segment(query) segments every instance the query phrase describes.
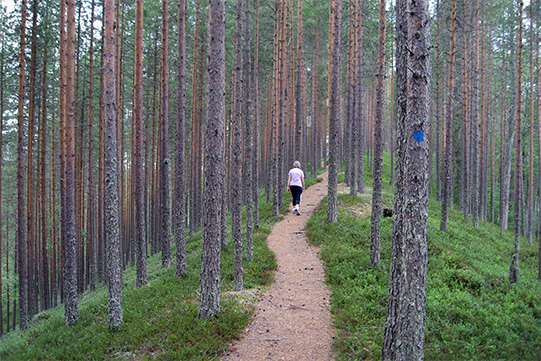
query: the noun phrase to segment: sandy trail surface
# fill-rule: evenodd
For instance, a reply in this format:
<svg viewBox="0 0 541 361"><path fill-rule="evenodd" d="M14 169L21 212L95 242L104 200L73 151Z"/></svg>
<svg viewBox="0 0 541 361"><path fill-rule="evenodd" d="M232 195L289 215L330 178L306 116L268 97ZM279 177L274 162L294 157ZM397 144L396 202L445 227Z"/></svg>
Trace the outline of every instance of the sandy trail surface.
<svg viewBox="0 0 541 361"><path fill-rule="evenodd" d="M221 360L227 361L242 360L292 360L299 361L334 360L334 355L331 346L334 333L330 312L330 291L324 283L325 276L322 262L318 256L319 248L308 244L305 234L305 225L322 198L327 194L327 172L319 176L323 181L310 187L303 192L301 206L301 215L296 215L290 212L279 222L274 225L267 241L269 246L276 255L278 265L274 281L259 299L252 323L246 328L242 339L233 343Z"/></svg>

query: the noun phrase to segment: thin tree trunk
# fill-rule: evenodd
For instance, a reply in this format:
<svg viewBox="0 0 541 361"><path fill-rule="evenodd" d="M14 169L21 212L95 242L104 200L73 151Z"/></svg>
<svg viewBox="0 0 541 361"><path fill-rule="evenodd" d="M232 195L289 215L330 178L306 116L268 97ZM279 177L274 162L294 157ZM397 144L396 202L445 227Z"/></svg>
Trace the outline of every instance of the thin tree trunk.
<svg viewBox="0 0 541 361"><path fill-rule="evenodd" d="M517 63L516 92L515 133L515 167L514 198L514 243L515 253L511 262L509 277L509 282L517 283L519 279L519 271L520 231L521 191L521 181L523 173L522 164L522 153L521 122L522 109L521 107L522 95L521 97L522 85L522 32L523 26L522 22L523 8L522 0L518 0L519 8L519 25L517 39Z"/></svg>
<svg viewBox="0 0 541 361"><path fill-rule="evenodd" d="M135 182L134 186L135 206L135 240L137 252L136 281L136 287L141 287L147 283L147 268L146 264L147 252L146 231L144 193L144 189L145 185L144 181L143 116L143 27L144 5L143 0L136 0L136 7L135 47L134 82L134 130L135 134L134 167L134 178Z"/></svg>
<svg viewBox="0 0 541 361"><path fill-rule="evenodd" d="M448 218L448 210L451 196L452 178L452 168L451 166L453 153L452 138L453 112L454 104L453 100L454 88L454 78L456 27L456 0L451 0L451 15L450 48L449 52L450 56L448 71L449 75L447 87L448 87L447 96L445 115L446 115L445 140L443 169L442 190L442 208L441 215L440 230L445 231L447 230Z"/></svg>
<svg viewBox="0 0 541 361"><path fill-rule="evenodd" d="M365 110L364 87L363 58L363 33L362 0L356 0L357 16L357 32L356 36L357 46L357 51L356 53L357 59L356 63L357 69L356 73L357 77L355 87L356 91L355 98L355 119L356 123L354 136L356 140L355 149L355 156L357 180L356 190L361 193L364 193L365 189L364 162L364 135L369 133L363 132L366 117Z"/></svg>
<svg viewBox="0 0 541 361"><path fill-rule="evenodd" d="M260 163L258 159L260 145L259 128L260 115L259 102L259 44L260 40L259 35L259 0L256 0L255 33L253 79L253 94L252 92L254 108L253 127L253 137L252 166L253 164L252 179L253 199L254 203L253 228L256 229L259 225L259 177Z"/></svg>
<svg viewBox="0 0 541 361"><path fill-rule="evenodd" d="M341 54L341 32L342 4L342 0L331 0L331 24L333 37L330 50L331 52L331 66L330 109L329 142L330 143L329 160L327 222L334 223L338 221L337 212L337 177L340 166L339 159L339 149L340 107L340 78L341 68L340 64Z"/></svg>
<svg viewBox="0 0 541 361"><path fill-rule="evenodd" d="M47 245L47 226L46 183L46 131L47 109L47 89L46 85L47 75L47 47L44 47L43 57L42 82L42 100L40 130L40 203L40 210L41 214L40 219L41 236L40 256L39 289L41 310L46 310L50 308L49 265L49 259ZM1 251L0 258L1 260ZM0 211L1 214L1 206Z"/></svg>
<svg viewBox="0 0 541 361"><path fill-rule="evenodd" d="M241 177L242 165L242 145L241 134L242 108L243 104L242 99L243 90L242 85L242 8L243 4L242 0L237 0L236 9L235 61L234 74L234 80L235 94L233 102L234 106L232 137L232 160L231 164L232 176L231 182L232 210L232 236L234 244L234 291L240 291L244 288L243 283L243 276L244 272L242 258L243 251L242 236L242 181Z"/></svg>
<svg viewBox="0 0 541 361"><path fill-rule="evenodd" d="M311 142L313 146L311 168L311 177L316 179L318 170L320 163L320 159L319 155L318 142L319 120L317 104L318 104L318 95L319 93L318 88L319 66L318 62L319 60L319 27L316 27L314 55L312 67L312 79L311 102L311 133L312 131Z"/></svg>
<svg viewBox="0 0 541 361"><path fill-rule="evenodd" d="M381 248L380 231L380 224L382 209L381 203L382 193L383 144L383 105L385 66L385 52L386 30L386 0L379 0L379 27L378 50L378 58L376 80L377 78L376 93L376 103L374 129L375 142L374 161L374 179L372 203L371 226L371 242L370 251L371 266L375 267L379 265Z"/></svg>
<svg viewBox="0 0 541 361"><path fill-rule="evenodd" d="M529 141L529 163L528 186L528 197L527 212L528 210L527 234L529 243L533 245L533 219L535 210L534 199L534 159L533 155L534 149L533 145L534 141L534 76L533 65L534 67L533 58L534 39L533 28L533 3L530 6L530 108Z"/></svg>
<svg viewBox="0 0 541 361"><path fill-rule="evenodd" d="M88 252L87 256L88 270L88 281L91 290L94 290L96 281L95 279L96 269L96 245L95 196L93 156L94 152L93 116L93 95L94 59L93 55L94 51L94 39L93 26L90 27L89 68L89 72L88 121L88 184L87 207L87 236ZM91 24L94 24L94 19L95 1L92 0L91 11Z"/></svg>
<svg viewBox="0 0 541 361"><path fill-rule="evenodd" d="M169 133L169 80L168 51L169 33L168 28L169 24L168 17L168 0L162 0L162 21L161 64L161 125L160 172L160 238L162 254L162 267L166 268L170 266L171 262L170 233L170 211L169 180L169 149L168 145Z"/></svg>
<svg viewBox="0 0 541 361"><path fill-rule="evenodd" d="M299 0L297 5L298 9L297 24L297 63L295 95L296 102L295 111L295 150L294 157L296 160L303 161L301 152L302 148L301 139L303 129L302 124L304 123L305 115L305 102L303 97L304 77L304 61L303 38L304 34L303 21L303 1Z"/></svg>
<svg viewBox="0 0 541 361"><path fill-rule="evenodd" d="M479 215L480 211L479 198L479 159L479 147L484 145L480 143L479 110L479 60L479 0L477 0L474 7L473 26L473 37L472 42L473 46L472 61L472 79L471 112L471 124L472 128L471 133L471 145L472 149L471 156L471 185L470 192L472 219L472 223L474 227L479 227Z"/></svg>
<svg viewBox="0 0 541 361"><path fill-rule="evenodd" d="M77 259L76 255L77 245L75 203L75 138L74 127L76 114L75 109L74 78L75 72L74 63L75 51L75 0L67 0L67 32L66 57L67 61L66 66L66 100L67 112L65 130L66 155L65 156L65 188L66 192L64 208L65 208L65 225L64 230L65 234L64 257L64 293L66 324L71 327L79 320L78 310Z"/></svg>
<svg viewBox="0 0 541 361"><path fill-rule="evenodd" d="M485 6L483 2L481 17L481 29L479 35L481 50L481 90L480 95L481 99L480 118L481 123L480 136L480 154L479 177L480 182L479 191L479 216L481 220L486 223L487 221L487 203L488 190L487 192L488 170L487 146L488 144L486 127L487 129L487 99L486 68L485 23Z"/></svg>
<svg viewBox="0 0 541 361"><path fill-rule="evenodd" d="M34 178L34 167L33 163L34 153L34 140L35 122L36 81L37 55L37 1L35 0L33 2L31 57L29 73L28 106L27 152L27 166L26 170L27 174L26 207L27 218L26 222L27 230L27 267L28 289L28 316L30 320L38 311L38 292L37 288L38 276L35 271L35 267L37 263L36 247L37 243L35 231L34 210L35 202L34 197L35 193Z"/></svg>
<svg viewBox="0 0 541 361"><path fill-rule="evenodd" d="M541 100L540 98L541 94L541 90L538 88L541 84L540 77L541 79L541 69L539 66L539 41L541 40L539 36L539 22L538 24L536 38L537 48L535 60L537 71L536 83L537 89L537 149L541 149ZM538 181L537 183L539 188L538 193L539 195L537 199L537 237L539 245L538 260L538 274L537 279L541 282L541 171L538 174ZM537 169L541 169L541 157L538 157L539 164Z"/></svg>
<svg viewBox="0 0 541 361"><path fill-rule="evenodd" d="M251 11L250 4L250 0L244 1L244 11L245 15L244 22L245 46L246 58L244 66L244 96L245 102L244 104L246 133L245 138L246 142L245 151L245 174L243 178L245 181L246 215L246 260L253 261L253 240L254 218L254 203L253 205L254 196L253 187L257 187L257 182L254 182L253 175L253 109L252 94L253 96L252 81L252 66L250 16Z"/></svg>
<svg viewBox="0 0 541 361"><path fill-rule="evenodd" d="M3 131L4 97L4 25L2 22L1 26L0 41L0 163L3 159ZM2 201L2 168L0 165L0 263L2 262L3 238L1 225L3 224ZM2 267L0 267L0 338L3 334L3 321L4 317L3 313L2 294ZM9 285L6 293L7 299L7 329L9 332ZM6 277L9 277L9 258L6 257ZM8 240L6 237L6 255L9 253Z"/></svg>
<svg viewBox="0 0 541 361"><path fill-rule="evenodd" d="M203 234L200 301L198 318L214 318L220 313L220 259L221 239L220 224L222 209L220 202L224 194L224 182L225 170L223 160L225 101L224 97L225 83L225 0L209 0L209 7L208 68L207 109L205 136L205 146L204 179L205 183L204 206L206 210L203 216L204 227Z"/></svg>
<svg viewBox="0 0 541 361"><path fill-rule="evenodd" d="M440 134L442 120L441 113L441 102L440 93L441 95L440 78L442 75L441 67L440 44L440 40L441 36L440 31L440 22L442 14L440 10L440 0L437 0L436 5L436 44L435 48L436 52L435 75L435 102L436 108L435 112L436 124L436 128L434 132L435 142L435 148L434 152L435 156L435 169L434 176L436 179L436 197L438 201L441 201L441 181L440 162L441 158L440 149L440 144L441 132Z"/></svg>
<svg viewBox="0 0 541 361"><path fill-rule="evenodd" d="M174 184L175 187L173 205L173 233L175 238L176 250L176 276L180 277L186 274L187 270L186 257L186 250L185 193L185 151L186 93L186 79L186 32L187 8L185 0L180 0L178 6L178 23L179 35L177 53L178 57L177 72L177 110L176 133L175 181Z"/></svg>

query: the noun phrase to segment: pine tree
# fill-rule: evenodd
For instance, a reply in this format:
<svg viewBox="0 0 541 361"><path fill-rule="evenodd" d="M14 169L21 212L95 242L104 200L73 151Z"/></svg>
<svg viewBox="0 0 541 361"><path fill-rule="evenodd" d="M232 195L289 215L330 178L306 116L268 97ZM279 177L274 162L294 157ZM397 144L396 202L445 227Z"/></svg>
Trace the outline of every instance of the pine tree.
<svg viewBox="0 0 541 361"><path fill-rule="evenodd" d="M104 0L103 8L105 25L104 50L104 109L104 127L105 151L104 155L105 185L104 203L105 207L105 212L104 216L105 224L106 254L109 292L108 301L108 323L110 329L121 329L123 324L122 301L121 291L123 287L120 225L118 160L117 153L117 121L115 92L117 87L115 48L117 39L114 33L115 25L115 13L114 0Z"/></svg>
<svg viewBox="0 0 541 361"><path fill-rule="evenodd" d="M442 193L441 197L442 208L441 215L440 230L447 231L449 204L451 203L452 171L452 161L453 147L452 142L453 116L454 102L453 98L454 94L454 75L455 55L456 27L456 0L451 0L451 24L449 54L450 58L448 68L447 97L445 107L445 130L444 153L444 157L442 173Z"/></svg>
<svg viewBox="0 0 541 361"><path fill-rule="evenodd" d="M429 174L428 170L429 142L424 136L429 133L430 77L430 22L428 1L398 0L397 5L397 80L398 126L397 172L394 207L388 306L382 353L384 360L423 360L426 292L428 212L428 190Z"/></svg>
<svg viewBox="0 0 541 361"><path fill-rule="evenodd" d="M66 66L66 99L65 148L65 202L64 206L65 210L64 226L65 238L63 262L64 268L64 295L66 322L69 327L78 322L78 298L77 259L76 255L77 247L75 196L75 136L74 129L76 113L75 112L75 86L74 81L75 69L74 65L75 49L75 0L67 0Z"/></svg>
<svg viewBox="0 0 541 361"><path fill-rule="evenodd" d="M381 201L382 195L383 147L383 102L385 67L385 51L386 29L386 4L385 0L380 0L379 5L379 28L377 73L375 122L374 127L375 144L374 157L374 179L372 203L371 226L371 258L371 264L374 268L379 265L381 248L380 231L380 223L382 211Z"/></svg>
<svg viewBox="0 0 541 361"><path fill-rule="evenodd" d="M135 135L134 168L134 177L135 183L134 187L135 203L135 240L137 252L137 269L136 286L140 287L147 283L147 275L146 262L147 254L146 231L146 226L144 210L144 174L143 133L143 21L144 7L143 0L136 0L135 51L134 78L134 129Z"/></svg>
<svg viewBox="0 0 541 361"><path fill-rule="evenodd" d="M332 41L330 44L331 64L330 108L329 141L329 162L327 222L333 223L337 222L337 177L340 165L339 162L339 147L340 111L340 71L341 34L342 4L341 0L331 0L331 17Z"/></svg>
<svg viewBox="0 0 541 361"><path fill-rule="evenodd" d="M219 202L223 197L223 181L225 174L223 158L223 152L225 104L224 94L225 84L225 0L209 0L209 6L208 67L207 111L205 135L205 149L204 178L205 186L204 203L205 211L203 217L203 234L200 301L198 318L214 318L220 313L220 259L221 239L220 224L222 209Z"/></svg>
<svg viewBox="0 0 541 361"><path fill-rule="evenodd" d="M237 0L236 19L235 52L234 79L234 93L232 135L232 149L231 170L232 174L231 183L231 190L232 236L234 244L234 291L240 291L244 288L243 283L243 275L244 273L242 259L243 252L242 235L242 181L241 177L242 161L242 148L241 129L243 100L242 75L242 7L243 3L242 0Z"/></svg>
<svg viewBox="0 0 541 361"><path fill-rule="evenodd" d="M170 235L170 211L169 180L169 149L168 145L169 135L169 74L168 45L169 39L168 0L162 0L162 26L161 59L160 78L161 84L161 105L160 103L161 125L160 162L159 166L160 172L160 182L159 186L160 192L160 239L162 254L162 267L166 268L170 266L171 262Z"/></svg>
<svg viewBox="0 0 541 361"><path fill-rule="evenodd" d="M187 270L186 259L186 233L185 210L185 185L186 181L185 162L185 127L186 119L185 112L186 94L185 96L186 60L186 31L187 9L185 0L180 0L178 6L178 22L179 36L177 52L178 52L177 87L177 111L176 134L176 145L174 194L173 205L173 233L175 238L176 248L176 276L179 277L185 275Z"/></svg>

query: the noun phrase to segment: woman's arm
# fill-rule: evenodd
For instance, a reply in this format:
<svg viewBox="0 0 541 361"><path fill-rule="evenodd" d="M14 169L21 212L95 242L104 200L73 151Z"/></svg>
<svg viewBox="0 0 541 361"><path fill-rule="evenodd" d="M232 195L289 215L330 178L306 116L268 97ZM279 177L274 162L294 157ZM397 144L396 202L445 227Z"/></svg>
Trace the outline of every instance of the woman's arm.
<svg viewBox="0 0 541 361"><path fill-rule="evenodd" d="M292 175L289 175L288 179L287 188L288 193L290 190L289 186L290 188L291 176Z"/></svg>

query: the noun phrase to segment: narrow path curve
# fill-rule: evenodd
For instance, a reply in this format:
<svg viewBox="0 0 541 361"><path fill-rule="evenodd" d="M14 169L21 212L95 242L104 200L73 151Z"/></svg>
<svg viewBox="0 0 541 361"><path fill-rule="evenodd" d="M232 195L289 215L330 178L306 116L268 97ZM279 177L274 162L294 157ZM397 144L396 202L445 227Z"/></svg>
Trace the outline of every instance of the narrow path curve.
<svg viewBox="0 0 541 361"><path fill-rule="evenodd" d="M301 216L296 215L290 212L279 222L274 225L267 240L269 246L276 255L278 266L273 283L259 300L252 323L247 327L243 338L230 346L229 351L223 356L222 361L249 360L288 360L301 361L334 360L331 347L334 330L331 325L330 306L330 292L324 283L325 274L322 263L318 255L319 247L308 244L304 233L306 222L327 192L327 172L319 176L324 180L312 186L303 192L301 206Z"/></svg>

